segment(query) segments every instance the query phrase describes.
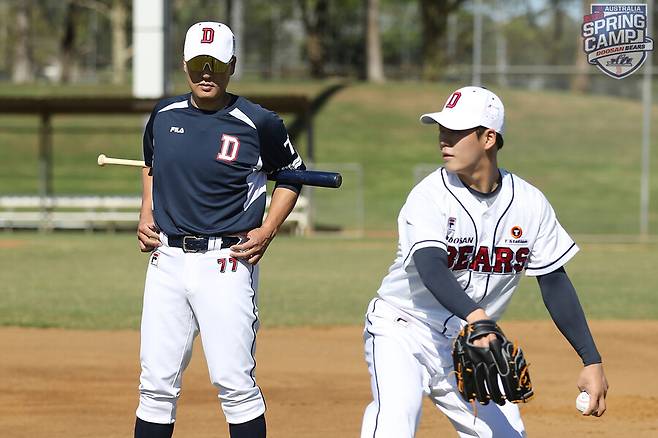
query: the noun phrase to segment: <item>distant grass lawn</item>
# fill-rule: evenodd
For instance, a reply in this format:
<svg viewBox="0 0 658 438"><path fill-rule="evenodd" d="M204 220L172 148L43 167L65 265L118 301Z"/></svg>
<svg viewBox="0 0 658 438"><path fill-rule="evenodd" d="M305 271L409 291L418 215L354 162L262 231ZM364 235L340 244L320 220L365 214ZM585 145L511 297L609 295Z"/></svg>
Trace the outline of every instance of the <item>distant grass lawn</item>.
<svg viewBox="0 0 658 438"><path fill-rule="evenodd" d="M637 101L611 97L585 96L563 92L534 92L492 87L502 97L506 108L505 146L499 154L499 165L511 170L540 188L552 202L562 222L571 233L616 234L636 234L639 227L639 208L641 121L641 104ZM446 97L457 85L407 82L390 82L379 86L356 82L335 95L315 118L317 162L357 162L364 168L366 229L371 230L392 230L400 207L413 183L412 169L420 163L440 163L437 147L437 129L419 124L419 114L440 109ZM139 174L126 169L98 169L94 161L100 152L131 158L140 158L142 116L61 116L55 118L54 190L60 194L119 193L139 193ZM36 118L2 116L0 123L0 193L34 193L37 189L37 134L12 131L15 127L28 131L37 126ZM232 91L243 94L303 93L314 96L330 82L292 81L270 82L246 80L232 83ZM35 87L33 94L68 94L87 95L100 91L92 86L66 89ZM650 229L658 231L658 202L651 202ZM26 90L2 85L0 95L18 95ZM654 200L658 192L658 177L651 178L651 190ZM652 153L651 169L658 169L658 153ZM111 94L127 93L128 89L110 89ZM305 138L300 138L297 145L303 154ZM658 113L654 107L653 126L658 126ZM86 126L92 130L72 132Z"/></svg>
<svg viewBox="0 0 658 438"><path fill-rule="evenodd" d="M133 234L31 233L2 233L0 237L0 325L97 329L137 328L139 324L144 276L147 258L137 250ZM393 258L396 244L393 238L339 239L322 237L296 238L281 236L275 240L262 263L260 293L261 316L264 326L361 324L367 302L373 297ZM655 298L655 288L648 279L648 274L658 262L658 242L644 244L581 244L582 251L567 267L589 318L605 319L658 319L658 302ZM548 317L534 279L524 278L506 315L506 319L543 319Z"/></svg>

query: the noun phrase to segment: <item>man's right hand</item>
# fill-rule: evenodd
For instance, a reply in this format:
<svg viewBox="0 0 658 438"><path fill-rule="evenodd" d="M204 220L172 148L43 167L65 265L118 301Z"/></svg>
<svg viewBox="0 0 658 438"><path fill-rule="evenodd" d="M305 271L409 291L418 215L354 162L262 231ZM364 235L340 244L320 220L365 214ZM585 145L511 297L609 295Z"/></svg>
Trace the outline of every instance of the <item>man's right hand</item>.
<svg viewBox="0 0 658 438"><path fill-rule="evenodd" d="M137 230L137 235L139 246L141 252L150 252L161 245L159 238L159 230L152 218L148 219L140 220Z"/></svg>
<svg viewBox="0 0 658 438"><path fill-rule="evenodd" d="M596 363L585 366L581 372L577 384L579 390L587 392L590 396L590 401L588 407L583 413L584 416L592 415L599 418L606 410L606 397L609 386L601 363Z"/></svg>

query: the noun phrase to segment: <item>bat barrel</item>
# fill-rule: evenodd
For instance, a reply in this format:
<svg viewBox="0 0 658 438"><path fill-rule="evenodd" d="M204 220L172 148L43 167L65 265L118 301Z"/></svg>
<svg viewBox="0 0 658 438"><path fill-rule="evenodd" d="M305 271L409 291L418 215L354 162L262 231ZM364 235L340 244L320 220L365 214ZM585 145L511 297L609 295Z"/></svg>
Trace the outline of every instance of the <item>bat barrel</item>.
<svg viewBox="0 0 658 438"><path fill-rule="evenodd" d="M342 176L340 173L323 171L297 170L282 170L269 175L268 176L269 179L282 183L301 184L321 187L338 188L342 185Z"/></svg>

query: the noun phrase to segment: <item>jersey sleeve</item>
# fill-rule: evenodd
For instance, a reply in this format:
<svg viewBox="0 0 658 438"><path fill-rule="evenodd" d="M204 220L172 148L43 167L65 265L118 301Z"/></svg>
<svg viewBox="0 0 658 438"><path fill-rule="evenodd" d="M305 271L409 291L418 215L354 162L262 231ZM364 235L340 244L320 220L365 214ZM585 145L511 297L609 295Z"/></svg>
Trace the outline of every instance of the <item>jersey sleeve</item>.
<svg viewBox="0 0 658 438"><path fill-rule="evenodd" d="M143 137L143 145L142 152L143 158L147 167L152 167L154 148L154 141L153 128L154 120L158 110L158 106L156 105L149 118L145 127Z"/></svg>
<svg viewBox="0 0 658 438"><path fill-rule="evenodd" d="M549 273L559 268L564 265L578 252L579 248L560 224L552 207L545 197L541 194L541 216L538 234L530 253L526 270L526 275L531 276L537 276Z"/></svg>
<svg viewBox="0 0 658 438"><path fill-rule="evenodd" d="M154 107L150 115L144 130L143 139L143 145L142 152L143 158L147 167L152 167L155 141L154 130L154 125L155 119L159 111L176 98L170 98L158 101Z"/></svg>
<svg viewBox="0 0 658 438"><path fill-rule="evenodd" d="M430 247L437 247L447 252L447 243L446 239L447 229L446 214L441 209L437 201L428 196L417 187L410 193L398 219L398 228L400 239L400 248L404 257L404 268L408 267L413 261L413 254L420 249Z"/></svg>
<svg viewBox="0 0 658 438"><path fill-rule="evenodd" d="M262 124L259 128L259 138L261 146L261 155L263 163L263 171L269 173L283 169L295 169L302 170L306 169L304 162L294 147L289 137L288 133L282 120L274 112L268 112L267 117L264 118ZM276 187L285 187L300 192L301 185L277 183Z"/></svg>

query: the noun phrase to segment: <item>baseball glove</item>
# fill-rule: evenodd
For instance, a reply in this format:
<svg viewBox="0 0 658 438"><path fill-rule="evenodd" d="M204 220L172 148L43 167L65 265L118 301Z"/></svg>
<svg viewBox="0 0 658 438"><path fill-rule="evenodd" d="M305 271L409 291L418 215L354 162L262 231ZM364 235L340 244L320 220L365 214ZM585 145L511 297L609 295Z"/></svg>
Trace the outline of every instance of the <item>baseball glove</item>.
<svg viewBox="0 0 658 438"><path fill-rule="evenodd" d="M465 326L454 341L453 359L458 389L464 399L470 402L477 400L480 404L487 405L490 399L501 406L508 400L515 403L526 402L534 395L528 369L522 350L515 344L509 341L494 320L480 320ZM488 348L479 347L474 345L472 341L490 334L496 335L497 340L491 341Z"/></svg>

